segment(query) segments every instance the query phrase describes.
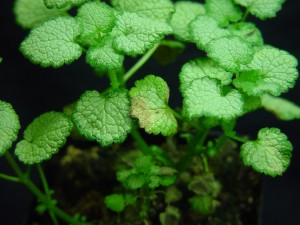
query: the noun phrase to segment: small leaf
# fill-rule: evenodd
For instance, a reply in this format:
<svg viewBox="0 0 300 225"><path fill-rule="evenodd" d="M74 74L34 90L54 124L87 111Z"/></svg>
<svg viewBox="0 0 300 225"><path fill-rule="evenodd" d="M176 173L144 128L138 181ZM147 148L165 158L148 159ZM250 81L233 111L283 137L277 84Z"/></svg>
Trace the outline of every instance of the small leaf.
<svg viewBox="0 0 300 225"><path fill-rule="evenodd" d="M286 120L287 121L296 119L300 119L300 107L292 102L291 102L286 99L282 98L274 97L270 95L263 95L261 98L262 105L266 110L271 112L277 117L282 120Z"/></svg>
<svg viewBox="0 0 300 225"><path fill-rule="evenodd" d="M132 120L129 115L130 105L129 99L126 90L116 90L108 93L104 95L99 94L97 91L87 91L82 95L77 103L76 103L73 116L73 119L80 133L84 135L87 139L91 140L95 140L103 146L107 146L113 143L122 143L126 139L127 133L131 132L132 126Z"/></svg>
<svg viewBox="0 0 300 225"><path fill-rule="evenodd" d="M83 4L88 1L90 0L44 0L44 2L48 9L49 8L63 8L67 6L78 6Z"/></svg>
<svg viewBox="0 0 300 225"><path fill-rule="evenodd" d="M223 68L219 67L213 60L206 58L198 58L198 59L190 61L183 66L179 75L180 83L180 87L181 91L182 91L189 87L191 82L196 79L206 77L212 78L220 80L221 84L224 85L230 84L232 75L230 72L226 72Z"/></svg>
<svg viewBox="0 0 300 225"><path fill-rule="evenodd" d="M114 38L109 35L103 37L98 45L93 46L88 49L86 59L87 63L89 64L99 72L114 71L118 70L122 68L124 59L124 55L121 54L115 51L112 45L113 39Z"/></svg>
<svg viewBox="0 0 300 225"><path fill-rule="evenodd" d="M228 30L220 28L218 25L217 21L213 18L209 16L205 15L199 15L190 23L189 28L190 34L192 39L196 44L199 49L204 50L209 42L217 38L219 38L225 36L230 35L230 32Z"/></svg>
<svg viewBox="0 0 300 225"><path fill-rule="evenodd" d="M4 154L7 150L11 148L12 144L17 138L18 132L20 128L19 118L18 117L13 108L10 104L3 101L0 101L0 156L4 155Z"/></svg>
<svg viewBox="0 0 300 225"><path fill-rule="evenodd" d="M222 67L226 70L234 73L235 72L239 71L242 65L246 65L250 63L253 57L254 51L252 47L248 42L237 36L226 36L214 40L209 43L206 49L208 56L214 60Z"/></svg>
<svg viewBox="0 0 300 225"><path fill-rule="evenodd" d="M277 12L280 10L281 10L282 4L286 1L284 0L234 0L235 2L236 3L247 8L251 14L263 20L275 17Z"/></svg>
<svg viewBox="0 0 300 225"><path fill-rule="evenodd" d="M290 164L291 153L293 148L292 144L287 140L287 136L280 131L279 129L275 128L264 128L259 131L257 141L250 141L246 143L241 146L241 156L245 165L247 166L251 166L257 171L264 174L272 176L282 175Z"/></svg>
<svg viewBox="0 0 300 225"><path fill-rule="evenodd" d="M115 24L115 15L113 9L104 3L96 2L91 2L85 4L79 8L77 17L76 18L81 27L82 31L80 37L80 41L89 46L99 43L101 37L105 34L111 31Z"/></svg>
<svg viewBox="0 0 300 225"><path fill-rule="evenodd" d="M214 206L213 201L214 201L212 197L208 195L204 196L195 196L191 198L189 198L189 202L193 210L194 210L199 213L203 215L207 215L211 214L214 210Z"/></svg>
<svg viewBox="0 0 300 225"><path fill-rule="evenodd" d="M197 118L202 116L211 117L218 119L226 120L230 120L242 115L243 113L243 96L238 91L233 89L222 93L223 89L219 82L213 79L205 77L203 78L197 79L190 83L190 87L186 88L183 92L184 99L183 106L184 111L186 112L188 117L193 118Z"/></svg>
<svg viewBox="0 0 300 225"><path fill-rule="evenodd" d="M228 30L234 35L239 36L247 41L253 45L258 46L264 45L263 44L263 38L261 33L259 29L256 27L254 23L243 22L239 23L233 24L228 27Z"/></svg>
<svg viewBox="0 0 300 225"><path fill-rule="evenodd" d="M143 17L147 17L153 20L158 20L165 21L169 19L171 15L174 10L174 6L171 0L142 0L144 1L138 0L113 0L112 5L117 9L121 11L123 11L135 13L139 16Z"/></svg>
<svg viewBox="0 0 300 225"><path fill-rule="evenodd" d="M56 154L60 148L64 145L68 136L69 136L72 129L72 122L65 114L57 112L49 112L44 114L43 114L37 118L28 126L24 132L24 139L18 143L15 150L15 154L18 156L19 160L26 164L30 165L40 163L51 158L53 154Z"/></svg>
<svg viewBox="0 0 300 225"><path fill-rule="evenodd" d="M79 26L73 18L63 17L59 17L59 18L46 22L40 26L37 27L32 30L29 35L22 43L20 49L24 55L28 58L34 63L39 64L44 67L59 67L64 64L68 64L77 59L81 56L82 52L81 48L75 41L76 37L80 34L80 30Z"/></svg>
<svg viewBox="0 0 300 225"><path fill-rule="evenodd" d="M168 204L165 211L159 214L159 218L161 225L178 225L180 220L181 214L179 209L173 206L169 205Z"/></svg>
<svg viewBox="0 0 300 225"><path fill-rule="evenodd" d="M139 124L141 128L145 128L146 132L155 134L156 135L160 133L165 136L174 135L177 131L177 122L171 110L168 105L169 93L169 89L167 84L162 78L152 75L147 75L143 80L135 81L135 87L131 89L129 94L132 100L131 111L131 115L139 120Z"/></svg>
<svg viewBox="0 0 300 225"><path fill-rule="evenodd" d="M111 195L107 195L105 198L105 203L106 207L112 210L113 211L118 212L122 212L124 210L125 206L125 200L123 196L124 195L118 194L113 194Z"/></svg>
<svg viewBox="0 0 300 225"><path fill-rule="evenodd" d="M178 39L184 41L191 41L191 38L189 33L188 26L193 19L198 15L201 14L205 14L205 10L203 5L199 3L194 2L190 2L180 1L175 3L175 12L172 16L171 20L170 21L170 25L173 27L175 36Z"/></svg>
<svg viewBox="0 0 300 225"><path fill-rule="evenodd" d="M235 22L239 21L242 17L242 12L240 8L236 5L234 4L232 0L206 0L205 8L206 8L207 15L211 16L218 21L218 24L223 27L227 26L230 22Z"/></svg>
<svg viewBox="0 0 300 225"><path fill-rule="evenodd" d="M133 13L126 13L117 16L116 27L118 32L113 43L116 50L131 56L136 56L136 55L145 53L149 49L151 48L162 39L166 35L172 33L172 29L167 23L153 20L153 19L141 17Z"/></svg>
<svg viewBox="0 0 300 225"><path fill-rule="evenodd" d="M16 16L16 20L18 24L22 27L26 29L32 28L58 16L68 15L65 11L69 9L67 8L62 10L56 9L49 9L45 6L44 1L45 0L16 0L15 3L14 8L14 12Z"/></svg>
<svg viewBox="0 0 300 225"><path fill-rule="evenodd" d="M180 201L181 197L182 199L183 193L175 186L171 186L167 188L165 198L165 202L168 204Z"/></svg>
<svg viewBox="0 0 300 225"><path fill-rule="evenodd" d="M267 93L275 96L279 96L280 94L288 91L288 89L294 87L295 82L298 77L297 65L298 65L297 59L285 51L274 48L274 47L267 46L258 49L254 55L253 59L250 64L243 68L243 72L232 82L236 87L241 89L249 95L260 96Z"/></svg>

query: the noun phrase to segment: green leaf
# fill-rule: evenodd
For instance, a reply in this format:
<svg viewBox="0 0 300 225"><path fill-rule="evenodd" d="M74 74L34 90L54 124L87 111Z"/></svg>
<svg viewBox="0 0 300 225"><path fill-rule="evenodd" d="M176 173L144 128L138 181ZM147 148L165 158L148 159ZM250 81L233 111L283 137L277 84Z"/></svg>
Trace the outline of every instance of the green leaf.
<svg viewBox="0 0 300 225"><path fill-rule="evenodd" d="M254 23L244 22L239 23L233 24L228 27L228 30L234 35L242 37L244 39L253 45L258 46L264 45L263 44L263 38L261 33Z"/></svg>
<svg viewBox="0 0 300 225"><path fill-rule="evenodd" d="M254 96L249 96L245 94L244 95L244 109L245 113L246 113L259 109L262 105L262 103L260 97Z"/></svg>
<svg viewBox="0 0 300 225"><path fill-rule="evenodd" d="M234 0L235 2L236 3L247 8L248 11L253 15L263 20L270 18L275 17L277 12L280 10L281 10L282 4L286 1L284 0Z"/></svg>
<svg viewBox="0 0 300 225"><path fill-rule="evenodd" d="M275 97L266 94L261 97L261 100L263 108L272 113L279 119L289 121L289 120L300 119L300 107L292 102L288 101L287 99Z"/></svg>
<svg viewBox="0 0 300 225"><path fill-rule="evenodd" d="M214 205L213 203L214 201L212 197L208 195L204 196L195 196L191 198L189 198L189 202L192 208L197 212L203 215L208 215L212 213L214 209Z"/></svg>
<svg viewBox="0 0 300 225"><path fill-rule="evenodd" d="M282 175L288 167L290 163L291 154L293 147L291 143L287 140L287 136L280 131L279 129L275 128L264 128L259 131L257 141L250 141L246 143L241 146L241 156L245 165L247 166L251 166L257 171L264 174L272 176Z"/></svg>
<svg viewBox="0 0 300 225"><path fill-rule="evenodd" d="M36 26L41 24L46 21L54 18L60 16L67 15L66 10L68 9L67 8L63 10L55 9L48 9L45 5L43 0L16 0L14 6L14 12L16 16L16 20L18 24L22 27L26 29L32 28Z"/></svg>
<svg viewBox="0 0 300 225"><path fill-rule="evenodd" d="M122 143L126 139L127 133L131 132L132 126L132 120L129 115L130 105L128 94L126 90L115 90L105 94L100 94L96 91L87 91L82 95L77 103L76 103L73 116L73 119L80 133L84 135L87 139L91 140L95 140L103 146L107 146L113 143Z"/></svg>
<svg viewBox="0 0 300 225"><path fill-rule="evenodd" d="M171 205L168 205L165 211L159 214L159 218L161 225L167 225L174 224L172 225L179 224L179 219L180 221L181 214L179 209Z"/></svg>
<svg viewBox="0 0 300 225"><path fill-rule="evenodd" d="M125 200L123 196L124 195L118 194L113 194L105 197L105 201L104 201L107 208L111 209L113 211L118 212L122 212L124 210L125 206Z"/></svg>
<svg viewBox="0 0 300 225"><path fill-rule="evenodd" d="M86 60L88 64L89 64L93 67L98 71L101 72L110 71L114 71L118 70L122 68L124 59L124 55L121 54L115 51L112 45L113 39L114 38L109 35L103 37L98 45L90 47L87 52Z"/></svg>
<svg viewBox="0 0 300 225"><path fill-rule="evenodd" d="M190 86L183 91L183 95L184 99L183 104L183 108L189 118L197 118L202 116L211 117L216 118L214 119L230 120L242 115L243 113L243 96L236 90L232 89L223 93L225 91L217 80L206 77L197 79L190 83Z"/></svg>
<svg viewBox="0 0 300 225"><path fill-rule="evenodd" d="M15 150L15 154L18 156L19 160L26 164L30 165L40 163L51 158L53 154L57 153L60 148L65 144L67 138L70 134L72 127L72 122L65 114L57 112L48 112L34 119L32 123L28 126L24 132L24 139L18 143Z"/></svg>
<svg viewBox="0 0 300 225"><path fill-rule="evenodd" d="M212 41L208 44L206 49L208 56L214 60L222 67L226 70L234 73L240 70L241 65L246 65L250 63L253 57L254 51L252 47L248 42L237 36L225 36Z"/></svg>
<svg viewBox="0 0 300 225"><path fill-rule="evenodd" d="M29 35L22 43L20 49L25 56L30 59L33 63L38 64L44 67L59 67L64 64L68 64L77 59L81 56L82 50L80 46L75 41L76 37L80 34L80 30L79 26L73 18L63 17L59 17L59 18L46 22L40 26L37 27L32 30Z"/></svg>
<svg viewBox="0 0 300 225"><path fill-rule="evenodd" d="M126 181L123 185L124 185L126 189L127 188L131 190L136 190L143 187L147 182L149 180L146 180L146 176L143 174L136 173L138 174L134 174L128 177Z"/></svg>
<svg viewBox="0 0 300 225"><path fill-rule="evenodd" d="M180 83L180 90L183 91L190 86L190 83L194 80L200 78L207 77L217 79L221 82L222 85L226 85L231 83L232 74L230 72L226 72L223 68L219 67L213 60L206 58L198 58L187 63L183 66L179 75Z"/></svg>
<svg viewBox="0 0 300 225"><path fill-rule="evenodd" d="M80 41L86 45L90 46L99 43L100 38L107 33L111 31L115 24L115 15L114 10L105 3L95 2L85 3L82 7L80 7L78 11L77 20L81 27L82 31L80 37Z"/></svg>
<svg viewBox="0 0 300 225"><path fill-rule="evenodd" d="M235 22L239 21L242 17L243 14L241 10L238 6L234 4L232 0L206 0L206 4L205 4L207 15L211 16L218 21L218 24L223 27L227 26L230 22Z"/></svg>
<svg viewBox="0 0 300 225"><path fill-rule="evenodd" d="M117 16L116 27L118 31L113 44L116 50L131 56L136 56L136 55L145 53L149 49L151 48L162 39L166 35L172 33L172 29L167 23L158 21L148 18L141 17L133 13L125 13Z"/></svg>
<svg viewBox="0 0 300 225"><path fill-rule="evenodd" d="M145 129L147 133L152 133L156 135L160 133L165 136L174 135L177 131L177 122L171 110L168 105L169 93L169 88L166 82L162 78L152 75L148 75L143 79L135 82L135 87L131 88L129 94L132 100L131 111L131 115L136 118L138 118L140 127Z"/></svg>
<svg viewBox="0 0 300 225"><path fill-rule="evenodd" d="M138 0L113 0L112 5L117 9L121 11L131 12L136 14L142 17L147 17L151 19L165 21L169 19L170 19L171 15L174 11L174 6L171 0L142 0L144 1Z"/></svg>
<svg viewBox="0 0 300 225"><path fill-rule="evenodd" d="M67 6L77 6L81 5L85 3L90 0L44 0L44 2L48 9L49 8L63 8Z"/></svg>
<svg viewBox="0 0 300 225"><path fill-rule="evenodd" d="M0 101L0 156L1 156L10 148L11 148L12 144L17 138L20 127L19 119L13 108L10 104L3 101Z"/></svg>
<svg viewBox="0 0 300 225"><path fill-rule="evenodd" d="M192 39L196 44L199 49L204 50L209 42L217 38L218 38L229 35L230 33L228 30L220 28L218 25L217 21L213 18L209 16L205 15L199 15L190 23L189 28L190 34Z"/></svg>
<svg viewBox="0 0 300 225"><path fill-rule="evenodd" d="M285 51L274 48L274 47L267 46L258 49L254 55L252 62L245 67L239 77L238 77L232 82L235 86L241 89L249 95L260 96L267 93L275 96L279 96L280 94L288 91L288 89L293 87L298 76L297 66L298 64L297 59Z"/></svg>
<svg viewBox="0 0 300 225"><path fill-rule="evenodd" d="M175 12L172 16L171 20L170 21L170 25L173 27L175 36L178 39L184 41L191 41L191 37L190 36L188 26L193 19L198 15L201 14L205 14L205 9L203 5L199 3L194 2L190 2L180 1L175 3Z"/></svg>

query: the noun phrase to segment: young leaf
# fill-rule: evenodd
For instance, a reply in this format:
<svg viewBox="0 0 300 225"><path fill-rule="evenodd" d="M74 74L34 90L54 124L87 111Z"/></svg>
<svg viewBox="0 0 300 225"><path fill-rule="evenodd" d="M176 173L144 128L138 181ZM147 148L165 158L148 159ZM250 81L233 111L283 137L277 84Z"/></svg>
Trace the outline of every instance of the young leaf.
<svg viewBox="0 0 300 225"><path fill-rule="evenodd" d="M168 105L169 93L169 89L166 82L162 78L152 75L147 75L143 80L135 81L135 86L130 90L129 94L132 100L131 111L131 115L139 120L139 124L141 128L145 128L146 132L155 134L156 135L160 133L165 136L174 135L177 131L177 122L171 110Z"/></svg>
<svg viewBox="0 0 300 225"><path fill-rule="evenodd" d="M239 71L241 66L250 63L253 57L254 51L252 47L248 42L237 36L226 36L214 40L210 42L207 46L206 50L208 54L208 56L214 60L222 67L226 70L234 73L235 72Z"/></svg>
<svg viewBox="0 0 300 225"><path fill-rule="evenodd" d="M221 27L225 27L231 22L235 22L239 21L242 17L242 12L240 8L236 5L234 4L232 0L206 0L205 8L206 8L207 15L211 16L218 21L218 23Z"/></svg>
<svg viewBox="0 0 300 225"><path fill-rule="evenodd" d="M125 200L123 196L124 195L117 194L113 194L105 197L105 203L106 207L112 210L113 211L118 212L122 212L124 210L125 206Z"/></svg>
<svg viewBox="0 0 300 225"><path fill-rule="evenodd" d="M190 83L190 86L183 91L184 100L183 103L183 108L189 118L197 118L202 116L211 117L218 119L226 120L230 120L239 116L243 115L243 96L236 90L231 90L226 94L222 94L222 88L219 82L213 79L206 77L197 79Z"/></svg>
<svg viewBox="0 0 300 225"><path fill-rule="evenodd" d="M68 64L77 59L81 56L82 52L81 48L75 41L76 37L80 34L80 30L79 26L73 18L63 17L59 17L59 18L46 22L40 26L37 27L32 30L29 35L22 43L20 49L26 57L30 59L34 63L39 64L44 67L59 67L64 64Z"/></svg>
<svg viewBox="0 0 300 225"><path fill-rule="evenodd" d="M191 82L194 80L198 78L207 77L216 79L220 80L221 84L224 85L230 84L232 75L230 72L226 72L223 68L219 67L213 60L206 58L198 58L198 59L190 61L183 66L179 75L180 83L180 87L181 91L182 91L189 87Z"/></svg>
<svg viewBox="0 0 300 225"><path fill-rule="evenodd" d="M95 140L103 146L107 146L113 143L122 143L125 139L127 135L132 129L132 120L129 115L130 107L130 103L127 92L126 90L114 90L104 95L100 94L96 91L87 91L82 95L77 103L76 103L73 115L73 119L80 133L84 135L87 139L91 140Z"/></svg>
<svg viewBox="0 0 300 225"><path fill-rule="evenodd" d="M45 0L16 0L15 3L14 7L14 11L16 18L17 23L22 27L26 29L32 28L36 26L41 24L46 21L54 18L59 16L68 15L66 12L67 8L62 10L56 9L49 9L45 6L44 1Z"/></svg>
<svg viewBox="0 0 300 225"><path fill-rule="evenodd" d="M114 38L109 35L103 37L98 45L90 47L87 52L86 61L99 72L114 71L119 69L122 68L123 63L124 59L124 55L121 54L115 51L112 45L113 39Z"/></svg>
<svg viewBox="0 0 300 225"><path fill-rule="evenodd" d="M274 47L267 46L258 49L254 55L252 62L245 67L243 72L232 82L235 86L241 89L249 95L260 96L267 93L276 96L278 96L294 86L295 82L298 77L297 65L298 65L297 59L285 51L274 48Z"/></svg>
<svg viewBox="0 0 300 225"><path fill-rule="evenodd" d="M133 13L126 13L117 16L116 26L118 33L115 38L113 45L116 50L131 56L136 56L136 55L145 53L147 49L151 48L157 43L166 35L172 33L172 29L167 23L158 21L148 18L141 17Z"/></svg>
<svg viewBox="0 0 300 225"><path fill-rule="evenodd" d="M214 39L229 35L231 34L228 30L220 28L218 25L217 21L213 18L209 16L205 15L199 15L190 23L189 28L190 34L192 39L196 44L199 49L204 50L207 44Z"/></svg>
<svg viewBox="0 0 300 225"><path fill-rule="evenodd" d="M181 214L179 209L171 205L168 205L165 210L165 211L159 214L159 218L161 225L167 225L174 224L172 225L179 224L179 219L180 221Z"/></svg>
<svg viewBox="0 0 300 225"><path fill-rule="evenodd" d="M18 117L13 108L10 104L3 101L0 101L0 156L1 156L10 148L11 148L12 144L17 138L18 132L20 128L19 118Z"/></svg>
<svg viewBox="0 0 300 225"><path fill-rule="evenodd" d="M291 143L287 140L287 136L280 131L279 129L275 128L264 128L259 131L257 140L244 143L241 147L241 156L245 165L247 166L251 166L257 171L264 174L272 176L282 175L282 173L286 170L290 163L291 154L293 147Z"/></svg>
<svg viewBox="0 0 300 225"><path fill-rule="evenodd" d="M283 98L275 97L266 94L261 97L262 106L268 111L272 112L275 116L282 120L286 120L287 121L296 119L300 119L300 107L292 102L289 101Z"/></svg>
<svg viewBox="0 0 300 225"><path fill-rule="evenodd" d="M72 122L65 114L57 112L49 112L44 114L43 114L37 118L28 126L24 132L24 139L16 145L15 154L18 156L19 160L26 164L32 165L33 164L40 163L51 158L53 154L57 153L60 148L65 144L67 138L70 134L72 127Z"/></svg>
<svg viewBox="0 0 300 225"><path fill-rule="evenodd" d="M191 41L191 38L189 33L188 26L193 19L198 15L201 14L205 14L205 10L203 5L199 3L194 2L190 2L180 1L175 3L175 12L172 16L171 20L170 21L170 25L173 27L175 36L178 39L184 41Z"/></svg>
<svg viewBox="0 0 300 225"><path fill-rule="evenodd" d="M89 0L44 0L44 2L48 9L49 8L63 8L67 6L78 6L83 4Z"/></svg>
<svg viewBox="0 0 300 225"><path fill-rule="evenodd" d="M263 40L262 35L260 31L255 25L254 23L243 22L239 23L233 24L228 27L228 30L234 35L239 36L247 41L253 45L258 46L264 45L263 44Z"/></svg>
<svg viewBox="0 0 300 225"><path fill-rule="evenodd" d="M99 39L106 33L111 31L115 24L115 15L113 9L104 3L96 2L85 3L82 7L80 7L78 11L77 20L81 27L82 32L80 36L80 40L85 44L90 46L99 43Z"/></svg>
<svg viewBox="0 0 300 225"><path fill-rule="evenodd" d="M171 0L142 0L144 1L138 0L112 0L112 5L116 8L121 11L131 12L136 14L142 17L147 17L153 20L158 20L165 21L169 19L170 19L171 15L174 11L174 6Z"/></svg>
<svg viewBox="0 0 300 225"><path fill-rule="evenodd" d="M284 0L234 0L235 2L236 3L247 8L248 11L253 15L263 20L270 18L275 17L277 12L280 10L281 10L282 4L286 1Z"/></svg>

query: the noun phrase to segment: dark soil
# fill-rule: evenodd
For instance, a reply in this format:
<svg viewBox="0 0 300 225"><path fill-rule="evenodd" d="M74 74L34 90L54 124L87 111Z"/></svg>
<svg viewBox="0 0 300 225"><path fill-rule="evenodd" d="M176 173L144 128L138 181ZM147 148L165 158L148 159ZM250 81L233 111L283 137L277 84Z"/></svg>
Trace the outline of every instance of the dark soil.
<svg viewBox="0 0 300 225"><path fill-rule="evenodd" d="M122 188L115 178L115 170L122 164L131 164L129 150L135 149L128 142L121 147L117 146L107 149L98 147L95 143L83 144L80 142L68 146L51 160L47 165L46 171L50 187L54 190L53 196L58 202L58 206L70 214L74 215L79 213L86 216L88 220L96 225L159 225L159 213L163 212L166 206L163 196L159 196L154 200L148 213L149 219L140 219L138 215L139 208L127 207L125 212L120 214L115 213L107 209L104 205L104 197L109 194L122 192ZM220 193L216 198L218 205L213 213L205 216L194 212L186 200L194 194L179 184L176 186L182 191L183 195L182 200L173 204L181 210L181 221L174 221L170 220L169 225L257 225L258 223L261 185L261 176L250 168L244 167L239 156L239 152L232 143L225 143L224 147L217 157L209 160L210 169L215 175L215 179L221 183L222 188ZM31 217L27 225L53 225L47 212L41 215L37 214L33 206ZM196 158L189 172L190 175L197 175L201 174L202 167L197 166L199 163ZM60 225L65 224L60 220Z"/></svg>

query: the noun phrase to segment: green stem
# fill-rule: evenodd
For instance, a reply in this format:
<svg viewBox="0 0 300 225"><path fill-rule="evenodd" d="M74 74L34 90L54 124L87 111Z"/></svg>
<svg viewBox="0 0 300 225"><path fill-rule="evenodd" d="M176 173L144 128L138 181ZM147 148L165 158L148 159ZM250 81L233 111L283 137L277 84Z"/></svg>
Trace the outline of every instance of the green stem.
<svg viewBox="0 0 300 225"><path fill-rule="evenodd" d="M27 178L15 161L11 154L7 151L5 154L5 156L9 164L14 171L18 176L21 181L32 193L59 217L66 222L73 225L82 225L84 224L80 222L75 219L57 207L50 203L48 199L36 186L32 181Z"/></svg>
<svg viewBox="0 0 300 225"><path fill-rule="evenodd" d="M3 179L13 182L21 182L19 178L17 177L12 176L0 173L0 178Z"/></svg>
<svg viewBox="0 0 300 225"><path fill-rule="evenodd" d="M250 12L248 8L247 8L241 20L241 22L245 22Z"/></svg>
<svg viewBox="0 0 300 225"><path fill-rule="evenodd" d="M177 170L180 172L184 171L190 164L193 158L196 154L201 154L203 151L202 147L206 139L210 129L206 129L206 130L202 131L204 130L199 131L196 134L192 139L189 144L187 148L187 152L185 156L180 161L177 165Z"/></svg>
<svg viewBox="0 0 300 225"><path fill-rule="evenodd" d="M140 68L146 63L156 50L159 47L160 43L157 43L152 49L148 50L148 52L141 57L134 66L130 68L126 74L125 74L123 79L123 83L126 83Z"/></svg>
<svg viewBox="0 0 300 225"><path fill-rule="evenodd" d="M143 138L140 134L138 130L137 129L133 129L135 130L132 130L130 134L134 138L140 149L143 153L145 155L151 155L151 151L150 148Z"/></svg>
<svg viewBox="0 0 300 225"><path fill-rule="evenodd" d="M108 74L108 76L110 80L110 84L113 89L118 89L120 85L118 80L116 71L109 71Z"/></svg>
<svg viewBox="0 0 300 225"><path fill-rule="evenodd" d="M232 139L243 143L248 142L249 142L249 140L245 138L238 137L238 136L226 134L228 135L226 136Z"/></svg>
<svg viewBox="0 0 300 225"><path fill-rule="evenodd" d="M51 196L50 190L48 184L47 180L42 167L40 164L37 164L38 173L39 173L43 186L44 187L45 193L49 201L52 201ZM55 215L52 210L49 209L49 213L52 220L55 225L59 225L58 221Z"/></svg>
<svg viewBox="0 0 300 225"><path fill-rule="evenodd" d="M206 173L209 173L210 171L207 158L203 153L201 156L201 157L204 169L205 174Z"/></svg>

